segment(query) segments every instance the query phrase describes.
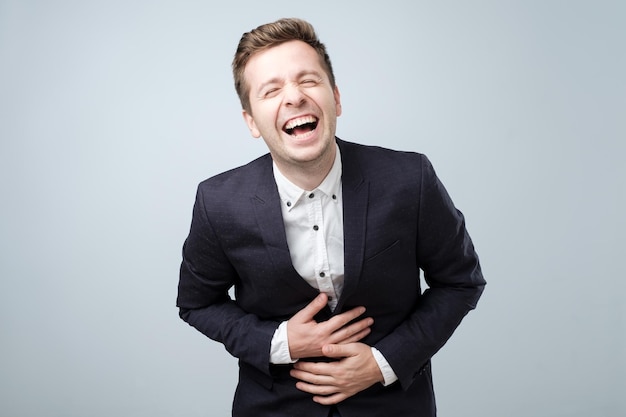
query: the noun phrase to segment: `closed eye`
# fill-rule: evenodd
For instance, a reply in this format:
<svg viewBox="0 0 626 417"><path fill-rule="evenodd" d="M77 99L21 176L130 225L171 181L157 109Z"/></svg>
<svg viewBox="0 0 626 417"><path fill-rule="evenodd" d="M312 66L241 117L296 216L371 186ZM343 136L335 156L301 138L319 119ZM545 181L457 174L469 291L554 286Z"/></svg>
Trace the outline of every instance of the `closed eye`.
<svg viewBox="0 0 626 417"><path fill-rule="evenodd" d="M270 88L264 91L262 95L265 98L269 98L273 97L277 95L280 89L276 87L274 88Z"/></svg>
<svg viewBox="0 0 626 417"><path fill-rule="evenodd" d="M314 86L318 84L319 82L319 80L310 79L306 79L302 81L301 80L301 84L305 86Z"/></svg>

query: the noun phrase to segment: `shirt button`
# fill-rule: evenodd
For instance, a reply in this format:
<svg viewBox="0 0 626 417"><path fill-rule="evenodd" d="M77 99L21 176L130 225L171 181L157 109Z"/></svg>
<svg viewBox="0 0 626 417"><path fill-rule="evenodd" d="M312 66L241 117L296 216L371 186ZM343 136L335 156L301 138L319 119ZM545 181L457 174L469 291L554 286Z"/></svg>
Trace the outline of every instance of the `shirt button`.
<svg viewBox="0 0 626 417"><path fill-rule="evenodd" d="M319 229L318 225L314 225L313 228L315 231L318 231Z"/></svg>
<svg viewBox="0 0 626 417"><path fill-rule="evenodd" d="M336 200L337 198L335 194L333 194L332 197L333 200Z"/></svg>
<svg viewBox="0 0 626 417"><path fill-rule="evenodd" d="M287 202L286 205L289 207L291 207L292 203L291 202Z"/></svg>
<svg viewBox="0 0 626 417"><path fill-rule="evenodd" d="M310 193L312 194L309 194L309 198L312 198L310 199L314 198L315 194L314 196L314 193Z"/></svg>
<svg viewBox="0 0 626 417"><path fill-rule="evenodd" d="M325 273L324 272L320 272L319 275L321 277L325 277Z"/></svg>

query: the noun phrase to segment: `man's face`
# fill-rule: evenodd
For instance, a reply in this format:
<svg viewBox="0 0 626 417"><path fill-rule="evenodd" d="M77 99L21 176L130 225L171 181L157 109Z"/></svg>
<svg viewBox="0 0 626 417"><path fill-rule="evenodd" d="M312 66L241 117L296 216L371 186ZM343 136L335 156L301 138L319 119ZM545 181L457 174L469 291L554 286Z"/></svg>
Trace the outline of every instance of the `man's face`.
<svg viewBox="0 0 626 417"><path fill-rule="evenodd" d="M250 91L250 112L243 111L244 118L254 138L262 137L266 143L275 162L283 173L296 169L332 164L335 153L335 142L336 120L341 113L340 96L337 88L332 89L329 79L322 66L319 57L313 48L301 41L290 41L253 55L245 67L244 76Z"/></svg>

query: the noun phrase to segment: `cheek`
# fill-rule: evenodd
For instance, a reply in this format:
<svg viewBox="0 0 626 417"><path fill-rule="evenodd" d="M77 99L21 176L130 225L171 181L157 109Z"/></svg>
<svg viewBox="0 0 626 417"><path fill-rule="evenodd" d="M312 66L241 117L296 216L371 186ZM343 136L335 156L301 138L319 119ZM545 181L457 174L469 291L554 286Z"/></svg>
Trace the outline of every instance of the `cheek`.
<svg viewBox="0 0 626 417"><path fill-rule="evenodd" d="M321 100L316 103L323 103L324 109L325 111L332 112L337 116L341 116L342 110L341 103L336 99L334 95L328 96L327 95L318 99Z"/></svg>
<svg viewBox="0 0 626 417"><path fill-rule="evenodd" d="M260 134L267 133L274 129L274 125L273 120L272 120L270 115L264 113L260 113L256 119L256 126L257 130Z"/></svg>
<svg viewBox="0 0 626 417"><path fill-rule="evenodd" d="M256 105L253 110L254 117L251 117L248 126L253 136L258 138L264 134L262 133L269 133L276 129L276 117L277 115L275 106L270 106L268 102L263 105Z"/></svg>
<svg viewBox="0 0 626 417"><path fill-rule="evenodd" d="M258 106L255 113L256 117L257 124L266 128L272 127L276 124L277 114L278 116L279 102L274 99L273 100L269 100Z"/></svg>

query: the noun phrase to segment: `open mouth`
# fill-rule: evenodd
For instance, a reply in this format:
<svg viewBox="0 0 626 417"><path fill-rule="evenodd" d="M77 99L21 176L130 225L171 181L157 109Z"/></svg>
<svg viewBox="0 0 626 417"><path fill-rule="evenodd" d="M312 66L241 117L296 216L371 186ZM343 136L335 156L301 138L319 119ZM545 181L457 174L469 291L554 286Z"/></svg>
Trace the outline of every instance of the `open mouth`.
<svg viewBox="0 0 626 417"><path fill-rule="evenodd" d="M283 130L286 133L292 136L297 136L308 133L316 129L318 123L318 119L313 116L305 116L290 120L284 125Z"/></svg>

